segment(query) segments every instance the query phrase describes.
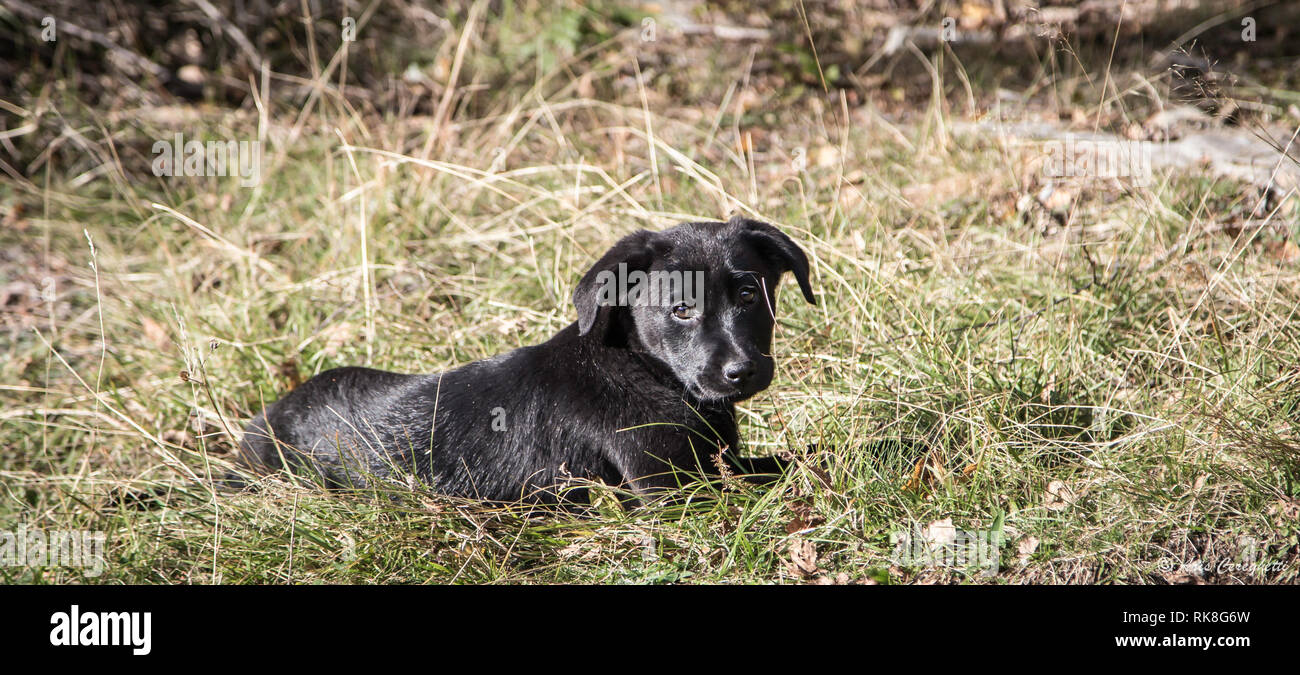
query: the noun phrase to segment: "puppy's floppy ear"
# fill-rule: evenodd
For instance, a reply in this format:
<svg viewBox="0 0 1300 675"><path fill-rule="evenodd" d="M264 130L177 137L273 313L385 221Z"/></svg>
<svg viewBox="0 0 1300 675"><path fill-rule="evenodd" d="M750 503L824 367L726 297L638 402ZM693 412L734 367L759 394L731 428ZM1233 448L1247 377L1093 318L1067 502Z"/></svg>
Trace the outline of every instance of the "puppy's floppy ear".
<svg viewBox="0 0 1300 675"><path fill-rule="evenodd" d="M578 284L573 295L573 301L578 313L579 335L585 335L590 332L603 308L611 304L609 300L617 300L617 286L611 289L605 285L612 282L616 285L619 264L626 264L626 271L647 269L656 254L654 233L644 230L640 230L621 239L588 270Z"/></svg>
<svg viewBox="0 0 1300 675"><path fill-rule="evenodd" d="M816 299L811 288L809 276L809 263L805 252L786 235L770 224L737 217L732 222L738 221L744 236L758 251L781 266L782 271L789 271L794 274L805 300L811 304L816 304Z"/></svg>

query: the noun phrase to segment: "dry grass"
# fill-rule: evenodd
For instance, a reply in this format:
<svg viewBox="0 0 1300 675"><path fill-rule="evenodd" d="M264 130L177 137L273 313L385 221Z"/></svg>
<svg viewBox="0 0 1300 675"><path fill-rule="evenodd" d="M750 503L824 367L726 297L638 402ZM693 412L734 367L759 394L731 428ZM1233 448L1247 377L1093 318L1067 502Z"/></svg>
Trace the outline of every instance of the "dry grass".
<svg viewBox="0 0 1300 675"><path fill-rule="evenodd" d="M1295 235L1295 194L1281 194L1257 227L1255 191L1197 169L1160 173L1145 187L1093 179L1070 185L1068 209L1023 205L1043 189L1038 152L953 128L966 100L961 65L934 55L934 92L902 120L827 94L784 103L749 82L749 57L713 73L719 104L673 105L672 82L633 65L675 46L637 44L634 31L503 88L439 100L431 115L392 119L354 109L322 68L312 111L265 99L257 110L148 109L101 111L73 100L5 101L28 119L58 124L83 161L0 184L9 215L4 231L5 359L0 365L0 523L108 532L108 569L98 581L209 583L959 581L1038 583L1295 582L1300 501L1300 275L1287 238ZM741 407L742 433L754 453L790 451L803 461L773 490L702 484L686 503L625 512L607 497L594 517L501 510L414 493L333 495L269 479L258 494L219 495L209 478L225 468L244 420L302 378L347 363L431 373L544 339L572 321L571 286L602 250L628 231L738 213L778 223L810 252L821 304L809 308L785 293L777 328L778 377L770 389ZM149 173L151 143L177 133L212 139L261 139L268 169L252 189L231 178L156 178ZM890 534L945 520L1001 537L999 574L898 563ZM490 26L469 15L445 36L452 69L506 49ZM6 581L69 583L83 579L77 569L0 568ZM1147 90L1139 86L1102 102L1121 123ZM1222 570L1245 553L1268 565L1262 573ZM1070 98L1103 100L1077 76Z"/></svg>

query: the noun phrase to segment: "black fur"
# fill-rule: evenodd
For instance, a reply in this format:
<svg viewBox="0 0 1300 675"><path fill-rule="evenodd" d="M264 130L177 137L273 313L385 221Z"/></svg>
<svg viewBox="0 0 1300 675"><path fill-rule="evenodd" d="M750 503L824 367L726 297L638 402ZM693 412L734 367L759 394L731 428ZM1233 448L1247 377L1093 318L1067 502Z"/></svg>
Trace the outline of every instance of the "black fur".
<svg viewBox="0 0 1300 675"><path fill-rule="evenodd" d="M678 485L682 473L717 473L714 457L721 447L734 456L739 440L732 406L769 386L773 372L771 345L777 285L783 272L793 271L806 301L814 303L806 254L774 226L735 217L729 222L688 223L657 233L639 231L618 241L579 282L573 297L579 319L545 343L516 350L440 374L405 375L358 367L331 369L306 382L249 422L240 446L240 462L259 472L284 468L317 474L330 487L361 487L411 474L437 493L502 501L586 501L583 488L561 491L570 478L598 479L642 495ZM696 312L679 308L678 295L662 305L609 306L601 302L601 271L618 272L621 263L624 271L703 271L705 282ZM754 473L780 469L772 459L741 467Z"/></svg>

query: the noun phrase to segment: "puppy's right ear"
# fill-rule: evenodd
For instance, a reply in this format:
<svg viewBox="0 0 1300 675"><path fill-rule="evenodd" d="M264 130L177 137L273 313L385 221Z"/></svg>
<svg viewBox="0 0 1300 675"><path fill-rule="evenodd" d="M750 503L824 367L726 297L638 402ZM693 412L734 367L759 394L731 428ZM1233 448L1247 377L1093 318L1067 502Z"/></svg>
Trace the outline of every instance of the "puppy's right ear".
<svg viewBox="0 0 1300 675"><path fill-rule="evenodd" d="M781 266L782 271L789 271L793 273L804 297L808 303L815 305L816 301L809 278L809 264L806 253L786 235L774 226L762 222L736 217L730 222L739 222L758 248Z"/></svg>
<svg viewBox="0 0 1300 675"><path fill-rule="evenodd" d="M579 282L573 294L573 301L578 313L579 335L585 335L591 331L602 311L607 311L618 302L618 276L620 264L624 264L627 272L647 269L655 254L653 233L642 229L620 240L595 263Z"/></svg>

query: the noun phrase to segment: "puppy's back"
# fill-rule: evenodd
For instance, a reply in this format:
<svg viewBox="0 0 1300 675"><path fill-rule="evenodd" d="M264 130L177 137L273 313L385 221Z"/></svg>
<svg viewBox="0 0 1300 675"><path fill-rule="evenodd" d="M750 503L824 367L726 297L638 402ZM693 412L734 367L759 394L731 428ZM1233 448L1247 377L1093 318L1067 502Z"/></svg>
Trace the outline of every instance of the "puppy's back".
<svg viewBox="0 0 1300 675"><path fill-rule="evenodd" d="M240 443L238 463L259 473L286 468L315 475L330 487L365 487L368 475L389 475L393 460L383 451L381 439L388 415L407 388L415 384L420 377L361 367L342 367L323 372L305 382L250 421Z"/></svg>

